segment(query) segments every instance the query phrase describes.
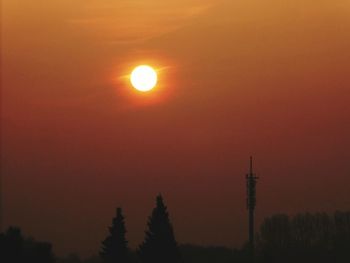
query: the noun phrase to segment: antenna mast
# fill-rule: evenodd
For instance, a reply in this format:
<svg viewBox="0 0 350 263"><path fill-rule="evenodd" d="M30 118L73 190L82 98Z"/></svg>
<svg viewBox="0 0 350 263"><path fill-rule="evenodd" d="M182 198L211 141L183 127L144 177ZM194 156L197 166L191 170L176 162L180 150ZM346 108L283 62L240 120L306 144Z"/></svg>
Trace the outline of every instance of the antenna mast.
<svg viewBox="0 0 350 263"><path fill-rule="evenodd" d="M256 205L256 185L258 177L253 173L253 159L251 155L250 159L249 172L246 176L247 192L247 208L249 217L248 221L249 233L249 240L248 245L253 260L254 258L254 212Z"/></svg>

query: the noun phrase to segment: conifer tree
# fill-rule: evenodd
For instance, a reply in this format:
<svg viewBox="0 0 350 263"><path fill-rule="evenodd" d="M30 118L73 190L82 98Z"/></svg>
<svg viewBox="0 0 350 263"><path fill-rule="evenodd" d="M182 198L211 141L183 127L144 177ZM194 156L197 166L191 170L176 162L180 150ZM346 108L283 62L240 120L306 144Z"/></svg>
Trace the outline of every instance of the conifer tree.
<svg viewBox="0 0 350 263"><path fill-rule="evenodd" d="M163 199L160 194L156 199L156 206L153 210L152 214L149 218L148 225L148 229L145 233L145 238L144 242L140 245L139 250L139 255L143 263L176 263L180 262L180 255L176 240L174 235L173 228L170 222L168 213L167 208L164 204Z"/></svg>
<svg viewBox="0 0 350 263"><path fill-rule="evenodd" d="M117 217L113 218L112 225L109 229L109 234L106 239L102 243L102 249L100 253L101 258L103 263L125 263L129 262L129 255L128 242L125 237L126 231L124 217L122 214L122 208L117 208L116 212L116 216Z"/></svg>

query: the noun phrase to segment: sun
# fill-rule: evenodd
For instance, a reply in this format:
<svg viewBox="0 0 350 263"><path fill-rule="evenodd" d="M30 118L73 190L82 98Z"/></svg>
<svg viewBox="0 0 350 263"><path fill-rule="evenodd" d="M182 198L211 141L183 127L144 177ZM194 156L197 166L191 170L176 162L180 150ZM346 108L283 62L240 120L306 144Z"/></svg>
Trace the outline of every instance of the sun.
<svg viewBox="0 0 350 263"><path fill-rule="evenodd" d="M156 85L158 80L157 73L151 66L145 65L138 65L132 72L130 78L131 83L133 87L137 90L142 92L146 92L152 90Z"/></svg>

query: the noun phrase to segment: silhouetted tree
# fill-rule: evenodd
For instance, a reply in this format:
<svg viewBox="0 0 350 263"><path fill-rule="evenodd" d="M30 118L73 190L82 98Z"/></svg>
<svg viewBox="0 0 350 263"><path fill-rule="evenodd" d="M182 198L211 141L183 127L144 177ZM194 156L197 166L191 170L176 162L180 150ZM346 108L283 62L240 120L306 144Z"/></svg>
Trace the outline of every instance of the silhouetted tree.
<svg viewBox="0 0 350 263"><path fill-rule="evenodd" d="M170 222L168 213L167 208L164 204L163 199L160 194L156 199L156 206L153 210L152 214L149 218L148 225L148 229L145 233L145 237L144 242L140 245L139 250L139 255L143 263L176 263L180 262L180 254L177 243L174 236L173 228Z"/></svg>
<svg viewBox="0 0 350 263"><path fill-rule="evenodd" d="M124 216L122 214L122 208L117 208L116 218L113 218L112 225L109 229L109 234L106 239L102 243L102 249L100 253L101 258L104 263L124 263L129 262L129 255L128 242L125 237L126 229L124 220Z"/></svg>
<svg viewBox="0 0 350 263"><path fill-rule="evenodd" d="M278 214L266 219L265 219L263 223L260 228L260 232L257 239L260 245L263 249L262 254L264 261L269 262L274 262L278 260L281 256L285 257L289 250L291 243L291 236L290 221L288 215Z"/></svg>
<svg viewBox="0 0 350 263"><path fill-rule="evenodd" d="M333 250L333 262L342 262L340 263L350 262L350 211L346 212L342 212L338 211L334 214L333 218L334 224L333 242L332 246Z"/></svg>
<svg viewBox="0 0 350 263"><path fill-rule="evenodd" d="M54 256L52 252L52 247L50 243L42 242L38 242L31 238L27 239L23 237L20 228L10 227L6 232L0 235L0 262L9 263L35 262L36 263L52 263L55 261Z"/></svg>
<svg viewBox="0 0 350 263"><path fill-rule="evenodd" d="M1 262L13 262L15 263L23 261L24 257L24 239L22 235L21 230L18 228L13 227L9 227L7 231L4 233L0 235L0 256Z"/></svg>

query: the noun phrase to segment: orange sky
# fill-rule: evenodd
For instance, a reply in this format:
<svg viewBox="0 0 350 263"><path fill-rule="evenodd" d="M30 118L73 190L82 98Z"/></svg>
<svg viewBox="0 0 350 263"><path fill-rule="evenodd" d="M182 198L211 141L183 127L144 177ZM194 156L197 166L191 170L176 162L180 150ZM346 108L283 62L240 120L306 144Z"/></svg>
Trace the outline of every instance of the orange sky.
<svg viewBox="0 0 350 263"><path fill-rule="evenodd" d="M244 179L249 155L254 154L256 161L256 169L261 178L258 185L258 221L271 213L344 209L350 209L350 169L349 165L350 131L350 3L345 0L300 0L288 1L266 0L201 0L117 0L2 0L2 121L3 143L2 168L5 202L5 224L20 225L25 232L43 240L51 240L58 254L76 251L84 255L95 254L117 205L123 206L127 217L128 237L132 246L136 246L142 239L146 221L158 192L165 194L179 242L240 246L246 238L245 184ZM136 94L120 77L128 73L133 66L143 62L160 68L158 88L150 95Z"/></svg>

